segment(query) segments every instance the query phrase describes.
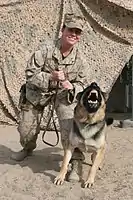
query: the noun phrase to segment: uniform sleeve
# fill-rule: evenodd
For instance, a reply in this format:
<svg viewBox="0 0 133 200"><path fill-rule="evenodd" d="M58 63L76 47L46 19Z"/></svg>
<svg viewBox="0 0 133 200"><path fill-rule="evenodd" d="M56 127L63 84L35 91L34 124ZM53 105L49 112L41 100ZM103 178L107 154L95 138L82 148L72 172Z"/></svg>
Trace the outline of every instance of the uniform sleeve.
<svg viewBox="0 0 133 200"><path fill-rule="evenodd" d="M30 84L34 85L42 90L46 90L48 87L49 80L50 76L50 72L45 70L45 60L47 55L47 51L46 47L44 48L42 49L44 50L40 50L34 51L36 52L32 55L27 64L26 71L25 69L26 81L29 85Z"/></svg>
<svg viewBox="0 0 133 200"><path fill-rule="evenodd" d="M77 93L81 92L85 87L86 85L87 87L88 80L87 82L87 77L86 73L83 72L85 71L82 67L80 72L79 70L79 72L76 82L74 83L73 84L75 92L75 95L77 95Z"/></svg>
<svg viewBox="0 0 133 200"><path fill-rule="evenodd" d="M68 94L68 101L71 103L76 101L76 97L78 93L82 91L88 84L88 80L87 76L88 72L88 66L85 59L84 60L81 54L78 55L77 64L77 71L78 69L77 77L76 81L72 83L73 85L73 90L70 90Z"/></svg>

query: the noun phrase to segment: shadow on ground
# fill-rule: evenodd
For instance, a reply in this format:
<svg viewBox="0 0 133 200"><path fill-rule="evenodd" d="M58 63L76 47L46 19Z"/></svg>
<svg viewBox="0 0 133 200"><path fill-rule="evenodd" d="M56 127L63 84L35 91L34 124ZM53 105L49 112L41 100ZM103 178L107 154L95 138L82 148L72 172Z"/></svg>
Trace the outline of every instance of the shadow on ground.
<svg viewBox="0 0 133 200"><path fill-rule="evenodd" d="M46 171L54 170L55 171L59 171L60 166L59 165L60 161L62 161L63 157L62 158L61 151L63 149L56 147L52 148L52 147L41 149L43 150L35 150L33 156L31 156L27 158L23 161L19 162L17 162L11 159L10 157L12 153L12 150L7 147L3 145L0 145L0 164L4 164L15 165L17 164L21 166L22 167L26 167L26 166L30 168L34 173L42 173L46 176L49 176L53 181L53 175Z"/></svg>

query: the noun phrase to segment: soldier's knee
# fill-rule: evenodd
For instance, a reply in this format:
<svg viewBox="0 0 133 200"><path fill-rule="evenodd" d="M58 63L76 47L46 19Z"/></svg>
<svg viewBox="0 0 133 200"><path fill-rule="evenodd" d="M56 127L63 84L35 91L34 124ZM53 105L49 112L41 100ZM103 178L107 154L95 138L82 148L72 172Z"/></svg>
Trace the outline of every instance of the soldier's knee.
<svg viewBox="0 0 133 200"><path fill-rule="evenodd" d="M37 127L30 125L32 124L26 124L28 123L21 122L18 126L18 128L17 128L20 135L20 142L23 147L27 144L32 141L35 141L37 137L36 128Z"/></svg>

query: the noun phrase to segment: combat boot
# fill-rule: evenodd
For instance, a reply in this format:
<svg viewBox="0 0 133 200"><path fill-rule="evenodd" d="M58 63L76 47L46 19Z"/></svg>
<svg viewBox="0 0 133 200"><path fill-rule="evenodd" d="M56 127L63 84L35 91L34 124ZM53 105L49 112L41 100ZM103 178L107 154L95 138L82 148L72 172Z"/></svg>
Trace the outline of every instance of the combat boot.
<svg viewBox="0 0 133 200"><path fill-rule="evenodd" d="M12 156L11 154L11 159L15 160L16 161L22 161L27 157L32 155L33 151L34 150L30 150L22 149L21 151L17 152L13 152Z"/></svg>
<svg viewBox="0 0 133 200"><path fill-rule="evenodd" d="M67 176L67 180L70 182L77 182L81 181L82 177L82 162L84 161L80 160L71 160L71 169Z"/></svg>

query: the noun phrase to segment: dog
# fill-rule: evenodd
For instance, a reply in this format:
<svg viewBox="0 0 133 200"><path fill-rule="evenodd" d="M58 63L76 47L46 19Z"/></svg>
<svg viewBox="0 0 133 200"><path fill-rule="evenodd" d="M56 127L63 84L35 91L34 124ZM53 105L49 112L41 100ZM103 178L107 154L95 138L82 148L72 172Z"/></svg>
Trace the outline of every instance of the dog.
<svg viewBox="0 0 133 200"><path fill-rule="evenodd" d="M106 119L106 104L108 97L105 93L101 91L100 87L98 86L96 82L92 82L89 86L85 88L82 92L78 93L77 98L77 104L74 111L74 115L73 126L69 137L68 144L64 152L63 162L61 168L59 175L55 178L54 183L54 184L59 185L60 185L64 182L68 167L69 162L72 156L72 154L75 148L79 148L82 152L87 152L91 153L92 166L91 167L88 173L88 176L86 181L84 182L83 187L85 188L89 187L90 188L94 183L94 181L97 169L99 168L103 161L106 147L106 130L107 126L112 124L114 119L110 118Z"/></svg>

